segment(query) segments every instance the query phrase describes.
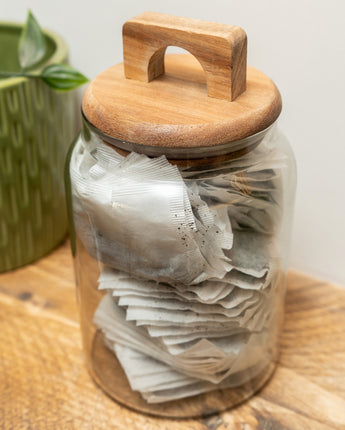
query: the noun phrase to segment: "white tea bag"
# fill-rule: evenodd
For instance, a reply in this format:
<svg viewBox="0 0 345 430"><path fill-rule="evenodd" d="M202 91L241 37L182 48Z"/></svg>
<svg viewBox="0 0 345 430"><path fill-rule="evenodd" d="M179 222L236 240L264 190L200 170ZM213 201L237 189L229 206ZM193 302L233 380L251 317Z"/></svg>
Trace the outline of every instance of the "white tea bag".
<svg viewBox="0 0 345 430"><path fill-rule="evenodd" d="M221 249L230 249L232 240L230 221L224 217L224 212L210 211L196 194L195 201L198 207L193 208L190 203L187 190L177 167L172 165L163 157L150 159L144 155L132 153L126 157L117 156L112 160L105 145L100 142L91 155L85 150L76 151L76 156L71 162L71 173L73 177L73 187L72 191L77 232L90 254L105 264L134 276L164 282L181 282L185 284L197 283L220 274L224 275L228 268L228 260ZM101 155L100 159L93 164L93 158ZM213 237L213 231L218 231L217 240ZM194 211L200 216L200 220L194 217ZM83 172L79 170L84 165Z"/></svg>
<svg viewBox="0 0 345 430"><path fill-rule="evenodd" d="M234 238L234 244L232 249L229 253L232 265L236 270L248 275L258 278L260 278L267 274L272 257L272 253L270 251L270 237L250 231L236 231Z"/></svg>
<svg viewBox="0 0 345 430"><path fill-rule="evenodd" d="M224 337L224 336L229 337L240 333L244 335L250 333L246 330L241 328L229 328L228 330L224 329L220 330L212 330L211 328L208 330L204 330L200 331L192 330L187 334L171 335L165 336L159 335L160 339L162 340L165 345L175 345L189 342L204 338L210 339ZM147 326L148 333L153 337L151 333L158 333L151 330Z"/></svg>
<svg viewBox="0 0 345 430"><path fill-rule="evenodd" d="M174 370L170 367L139 352L134 351L129 348L114 345L114 351L118 357L128 379L132 389L140 392L149 403L158 403L168 401L175 400L213 390L218 388L235 387L243 384L247 381L251 379L262 370L267 363L259 363L255 368L249 368L244 372L238 373L229 378L221 384L214 384L186 376Z"/></svg>
<svg viewBox="0 0 345 430"><path fill-rule="evenodd" d="M176 370L189 376L194 377L214 383L218 383L225 379L231 371L231 367L242 350L248 343L248 334L241 333L234 336L237 340L235 342L233 336L228 338L228 341L224 338L212 341L203 339L178 347L171 346L171 351L165 349L164 345L159 342L153 340L145 330L138 328L132 323L124 319L124 314L109 295L106 295L100 303L95 315L95 322L102 330L108 342L121 345L139 351L171 366Z"/></svg>
<svg viewBox="0 0 345 430"><path fill-rule="evenodd" d="M199 381L198 379L189 377L173 369L169 366L159 361L132 349L115 344L114 347L115 352L123 368L130 383L132 389L143 392L149 392L159 390L171 389L193 384Z"/></svg>
<svg viewBox="0 0 345 430"><path fill-rule="evenodd" d="M175 338L183 338L186 336L196 335L197 338L200 333L205 333L205 336L200 336L208 338L208 333L218 333L222 334L224 333L235 334L239 332L243 332L245 329L239 327L237 323L228 324L224 323L215 324L215 323L211 326L208 324L199 324L177 325L160 325L162 324L151 325L146 321L143 325L147 330L151 337L161 337L162 339L171 336ZM194 340L193 336L190 340Z"/></svg>

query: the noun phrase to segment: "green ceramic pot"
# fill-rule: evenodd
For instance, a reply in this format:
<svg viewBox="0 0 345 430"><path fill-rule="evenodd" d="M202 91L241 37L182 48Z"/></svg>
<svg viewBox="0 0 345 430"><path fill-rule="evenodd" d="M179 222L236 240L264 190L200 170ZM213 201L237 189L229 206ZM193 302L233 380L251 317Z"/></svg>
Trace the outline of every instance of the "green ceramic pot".
<svg viewBox="0 0 345 430"><path fill-rule="evenodd" d="M50 251L64 238L67 232L67 223L63 179L64 161L67 150L76 133L77 124L76 95L75 91L60 93L50 88L38 79L18 78L2 78L0 82L0 272L16 268L36 260ZM16 24L0 23L0 71L20 71L17 57L17 47L22 26ZM39 69L51 63L67 63L67 47L60 37L55 34L45 31L48 50L45 57L35 69Z"/></svg>

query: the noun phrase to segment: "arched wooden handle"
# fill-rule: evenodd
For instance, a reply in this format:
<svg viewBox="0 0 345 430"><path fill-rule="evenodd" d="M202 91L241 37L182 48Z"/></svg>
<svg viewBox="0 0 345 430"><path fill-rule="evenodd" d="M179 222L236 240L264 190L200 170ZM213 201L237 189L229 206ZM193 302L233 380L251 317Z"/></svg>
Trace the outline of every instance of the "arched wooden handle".
<svg viewBox="0 0 345 430"><path fill-rule="evenodd" d="M164 56L167 46L178 46L188 51L198 59L205 71L208 94L211 97L233 101L246 89L246 68L247 46L246 32L239 27L186 18L178 17L157 13L146 12L126 22L123 27L124 70L126 78L135 79L140 81L149 82L164 73Z"/></svg>

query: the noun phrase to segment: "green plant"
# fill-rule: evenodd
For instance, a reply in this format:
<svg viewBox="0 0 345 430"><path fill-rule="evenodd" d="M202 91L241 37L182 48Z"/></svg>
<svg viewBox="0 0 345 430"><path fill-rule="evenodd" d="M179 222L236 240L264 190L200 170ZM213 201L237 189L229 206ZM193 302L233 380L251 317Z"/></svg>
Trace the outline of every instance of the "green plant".
<svg viewBox="0 0 345 430"><path fill-rule="evenodd" d="M22 32L18 46L18 55L19 63L21 68L20 72L0 72L0 77L26 77L39 79L43 80L46 84L55 89L61 91L71 90L89 81L85 76L67 64L52 64L47 66L40 71L36 72L30 72L30 69L41 61L45 55L46 51L46 42L45 37L34 15L29 11L25 25Z"/></svg>

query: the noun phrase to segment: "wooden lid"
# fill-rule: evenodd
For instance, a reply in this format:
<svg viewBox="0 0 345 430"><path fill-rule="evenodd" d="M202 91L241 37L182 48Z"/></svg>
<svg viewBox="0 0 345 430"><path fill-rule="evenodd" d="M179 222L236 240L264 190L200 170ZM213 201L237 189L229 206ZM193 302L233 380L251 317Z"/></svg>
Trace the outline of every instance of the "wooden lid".
<svg viewBox="0 0 345 430"><path fill-rule="evenodd" d="M281 110L281 98L278 90L272 81L260 71L246 66L246 34L238 27L153 13L146 13L125 23L123 30L124 50L124 62L105 70L90 83L83 97L82 107L85 117L96 129L112 138L149 146L167 148L206 147L224 144L240 140L266 129L277 119ZM170 45L181 46L194 55L166 55L164 60L165 48Z"/></svg>

